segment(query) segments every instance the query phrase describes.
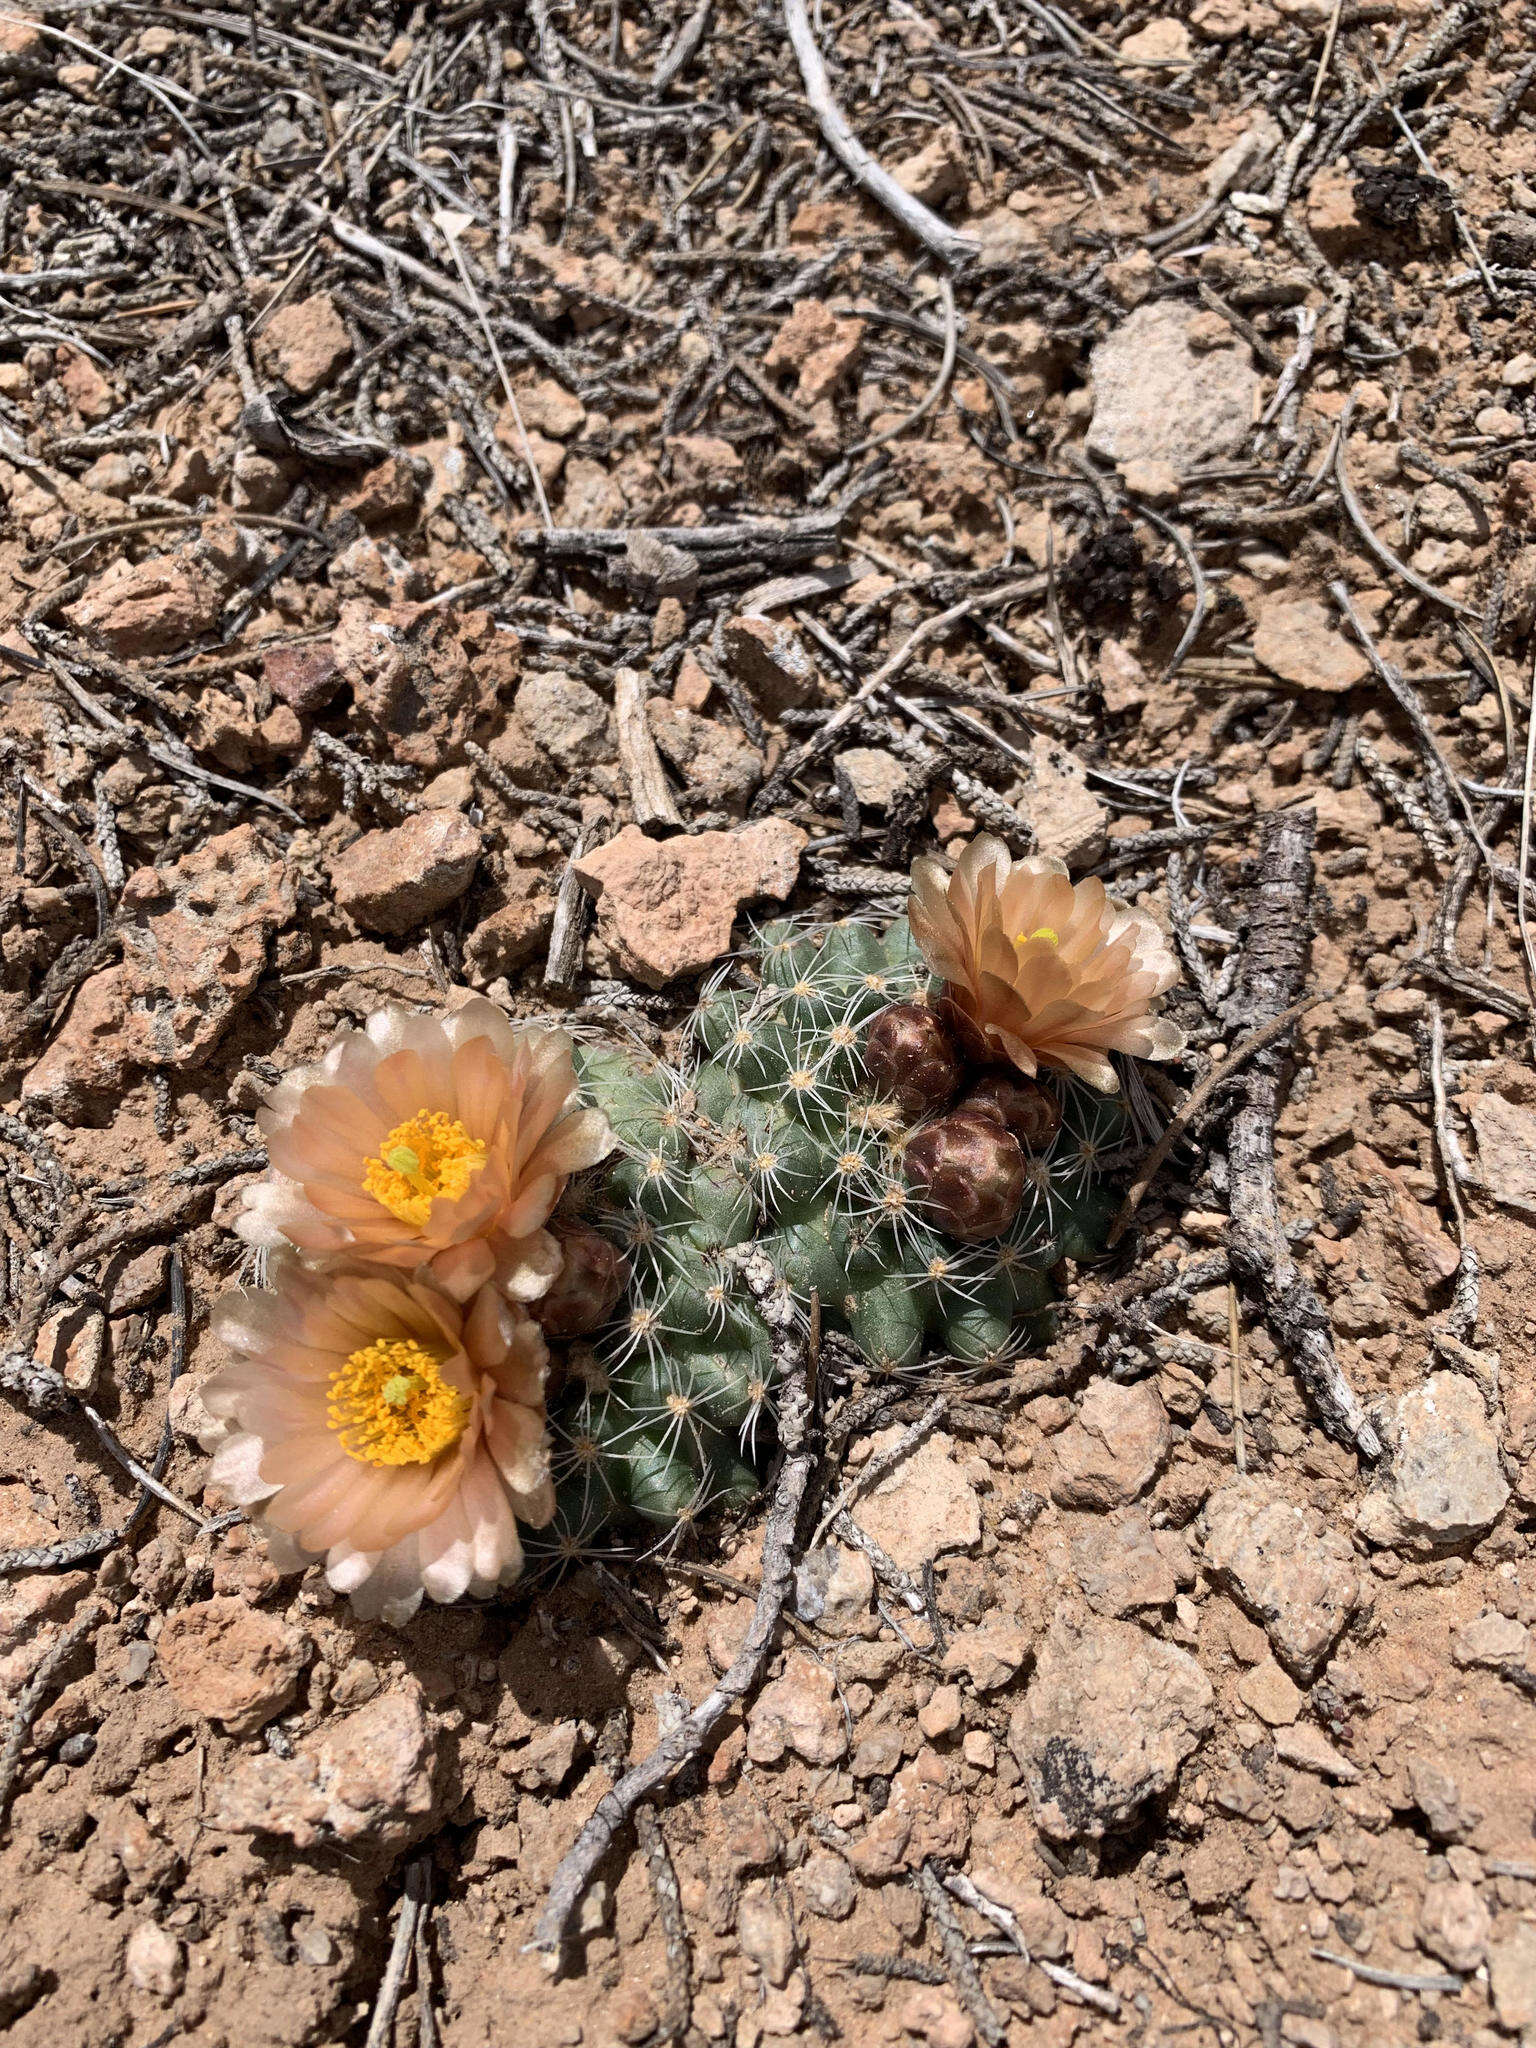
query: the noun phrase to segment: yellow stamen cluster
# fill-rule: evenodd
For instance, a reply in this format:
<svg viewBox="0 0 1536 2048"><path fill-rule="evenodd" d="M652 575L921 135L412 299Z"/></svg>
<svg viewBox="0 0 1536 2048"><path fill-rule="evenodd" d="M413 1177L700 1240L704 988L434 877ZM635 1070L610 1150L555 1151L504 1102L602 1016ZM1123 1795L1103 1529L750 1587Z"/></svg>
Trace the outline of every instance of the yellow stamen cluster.
<svg viewBox="0 0 1536 2048"><path fill-rule="evenodd" d="M351 1355L329 1380L327 1420L349 1458L375 1466L426 1465L458 1441L472 1412L470 1400L443 1380L436 1357L415 1341L381 1339Z"/></svg>
<svg viewBox="0 0 1536 2048"><path fill-rule="evenodd" d="M1046 941L1053 948L1058 947L1060 943L1058 932L1050 927L1042 926L1026 934L1022 932L1017 935L1015 943L1021 945L1030 943L1038 939Z"/></svg>
<svg viewBox="0 0 1536 2048"><path fill-rule="evenodd" d="M471 1137L462 1124L441 1111L423 1112L388 1132L378 1155L365 1161L363 1189L400 1221L419 1228L427 1225L434 1200L462 1198L472 1179L485 1163L486 1142Z"/></svg>

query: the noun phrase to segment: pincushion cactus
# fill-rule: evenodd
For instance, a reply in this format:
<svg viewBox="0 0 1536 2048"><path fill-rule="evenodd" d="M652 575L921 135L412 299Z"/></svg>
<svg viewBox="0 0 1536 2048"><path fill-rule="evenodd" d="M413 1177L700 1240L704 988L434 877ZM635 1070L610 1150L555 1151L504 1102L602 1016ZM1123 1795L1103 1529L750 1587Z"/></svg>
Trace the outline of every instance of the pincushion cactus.
<svg viewBox="0 0 1536 2048"><path fill-rule="evenodd" d="M844 1333L876 1372L913 1368L925 1351L969 1369L1000 1361L1048 1331L1054 1264L1098 1245L1113 1209L1096 1186L1103 1159L1124 1140L1126 1111L1062 1075L1057 1085L969 1064L929 1003L930 975L904 918L882 932L864 923L769 923L702 995L677 1066L605 1042L579 1045L575 1061L586 1099L604 1112L620 1143L616 1161L573 1185L564 1208L610 1241L628 1277L613 1318L591 1341L567 1348L565 1393L553 1403L557 1518L539 1547L574 1558L602 1543L611 1524L637 1518L667 1530L750 1499L773 1431L775 1351L739 1273L740 1247L759 1246L804 1311L816 1296L824 1326Z"/></svg>
<svg viewBox="0 0 1536 2048"><path fill-rule="evenodd" d="M220 1313L234 1362L206 1390L210 1408L238 1438L217 1470L286 1547L290 1564L323 1552L333 1583L395 1619L419 1602L507 1583L536 1544L559 1559L583 1556L618 1524L649 1523L668 1531L752 1497L772 1438L780 1363L767 1318L819 1315L871 1373L908 1370L927 1355L967 1371L999 1364L1048 1331L1053 1266L1096 1249L1114 1208L1098 1180L1127 1127L1104 1046L1174 1042L1149 1006L1165 982L1149 920L1025 863L1008 876L990 859L957 870L960 907L985 899L984 994L1012 962L1000 1045L953 974L971 973L955 902L913 910L944 929L919 949L909 923L768 924L702 993L674 1067L635 1047L511 1023L481 998L440 1019L389 1007L276 1089L265 1115L272 1169L247 1191L240 1233L274 1256L271 1289L237 1297ZM1060 928L1003 930L1020 907L1050 910Z"/></svg>

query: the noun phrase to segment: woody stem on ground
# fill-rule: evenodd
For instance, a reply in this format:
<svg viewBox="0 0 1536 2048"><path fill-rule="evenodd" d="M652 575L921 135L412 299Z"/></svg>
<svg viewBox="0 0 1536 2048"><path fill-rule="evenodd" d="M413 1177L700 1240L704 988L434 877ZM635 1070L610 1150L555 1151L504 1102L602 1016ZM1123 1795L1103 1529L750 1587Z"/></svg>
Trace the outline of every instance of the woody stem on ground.
<svg viewBox="0 0 1536 2048"><path fill-rule="evenodd" d="M1229 1135L1230 1197L1229 1249L1234 1268L1259 1299L1275 1337L1292 1360L1330 1435L1368 1459L1381 1457L1382 1441L1345 1377L1335 1351L1326 1307L1294 1261L1280 1214L1275 1175L1275 1128L1290 1040L1289 1032L1259 1049L1247 1067L1243 1101L1232 1117ZM1310 808L1276 813L1266 820L1247 948L1228 1016L1259 1030L1297 1004L1304 984L1310 933L1308 915L1317 814Z"/></svg>

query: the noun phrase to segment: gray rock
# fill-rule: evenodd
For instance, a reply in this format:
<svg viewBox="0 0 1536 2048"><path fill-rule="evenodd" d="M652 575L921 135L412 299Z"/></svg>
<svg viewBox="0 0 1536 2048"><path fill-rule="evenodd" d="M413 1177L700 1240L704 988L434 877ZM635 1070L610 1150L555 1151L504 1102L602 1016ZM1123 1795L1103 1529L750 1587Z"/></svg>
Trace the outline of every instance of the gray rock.
<svg viewBox="0 0 1536 2048"><path fill-rule="evenodd" d="M1383 1422L1391 1463L1360 1507L1356 1527L1373 1544L1428 1549L1453 1546L1482 1535L1497 1519L1511 1495L1499 1463L1497 1434L1476 1384L1459 1374L1442 1370L1397 1400Z"/></svg>
<svg viewBox="0 0 1536 2048"><path fill-rule="evenodd" d="M737 730L664 699L654 699L646 706L650 727L660 752L685 778L689 785L709 792L726 806L744 804L762 781L765 756Z"/></svg>
<svg viewBox="0 0 1536 2048"><path fill-rule="evenodd" d="M1275 1495L1263 1481L1251 1479L1234 1482L1210 1497L1203 1514L1204 1560L1207 1570L1227 1584L1245 1609L1264 1626L1279 1658L1297 1678L1310 1681L1367 1595L1367 1579L1347 1538L1319 1514Z"/></svg>
<svg viewBox="0 0 1536 2048"><path fill-rule="evenodd" d="M1028 1690L1009 1727L1009 1745L1024 1771L1035 1818L1043 1832L1059 1839L1098 1838L1130 1824L1144 1804L1171 1787L1184 1760L1195 1750L1213 1725L1213 1687L1192 1657L1125 1622L1094 1620L1078 1626L1063 1618L1052 1627L1040 1651Z"/></svg>
<svg viewBox="0 0 1536 2048"><path fill-rule="evenodd" d="M1424 532L1435 537L1475 542L1487 536L1487 520L1480 518L1469 500L1447 483L1435 482L1416 493L1415 502L1418 521Z"/></svg>
<svg viewBox="0 0 1536 2048"><path fill-rule="evenodd" d="M1235 454L1246 444L1258 382L1246 349L1224 347L1197 354L1188 338L1190 310L1169 300L1140 306L1094 350L1091 362L1095 409L1088 436L1089 452L1115 463L1148 457L1166 460L1181 472L1204 460Z"/></svg>
<svg viewBox="0 0 1536 2048"><path fill-rule="evenodd" d="M858 1888L851 1869L842 1858L828 1851L817 1851L810 1855L794 1875L795 1886L808 1909L822 1917L839 1920L847 1918L855 1908Z"/></svg>
<svg viewBox="0 0 1536 2048"><path fill-rule="evenodd" d="M614 747L607 705L586 684L558 670L527 676L517 689L513 707L537 745L566 770L613 759Z"/></svg>
<svg viewBox="0 0 1536 2048"><path fill-rule="evenodd" d="M1432 1837L1441 1842L1465 1842L1484 1816L1481 1809L1468 1803L1451 1773L1428 1757L1411 1757L1408 1767L1409 1788L1415 1805L1424 1817Z"/></svg>

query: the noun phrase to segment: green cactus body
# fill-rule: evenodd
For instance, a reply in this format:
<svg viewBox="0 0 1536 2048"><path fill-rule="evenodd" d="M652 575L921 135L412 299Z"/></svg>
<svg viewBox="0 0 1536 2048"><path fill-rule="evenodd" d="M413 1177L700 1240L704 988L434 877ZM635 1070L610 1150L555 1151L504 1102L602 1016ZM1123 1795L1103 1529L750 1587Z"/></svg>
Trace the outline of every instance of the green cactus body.
<svg viewBox="0 0 1536 2048"><path fill-rule="evenodd" d="M1068 1086L1061 1129L1047 1151L1030 1159L1025 1205L1006 1237L984 1244L953 1242L915 1210L900 1167L907 1131L895 1106L872 1095L860 1052L864 1026L881 1009L927 992L928 972L902 918L883 932L854 921L816 927L780 920L759 929L744 956L704 991L690 1024L686 1059L674 1070L636 1049L584 1043L576 1059L585 1094L606 1111L620 1144L616 1157L567 1199L625 1251L628 1288L612 1323L580 1348L553 1411L557 1520L540 1547L557 1561L595 1553L613 1524L641 1522L667 1531L750 1500L774 1433L774 1346L738 1271L737 1247L759 1245L803 1311L816 1296L824 1325L847 1333L875 1372L911 1369L925 1354L967 1370L999 1362L1051 1334L1052 1265L1099 1249L1113 1207L1097 1184L1101 1165L1126 1142L1123 1104Z"/></svg>

